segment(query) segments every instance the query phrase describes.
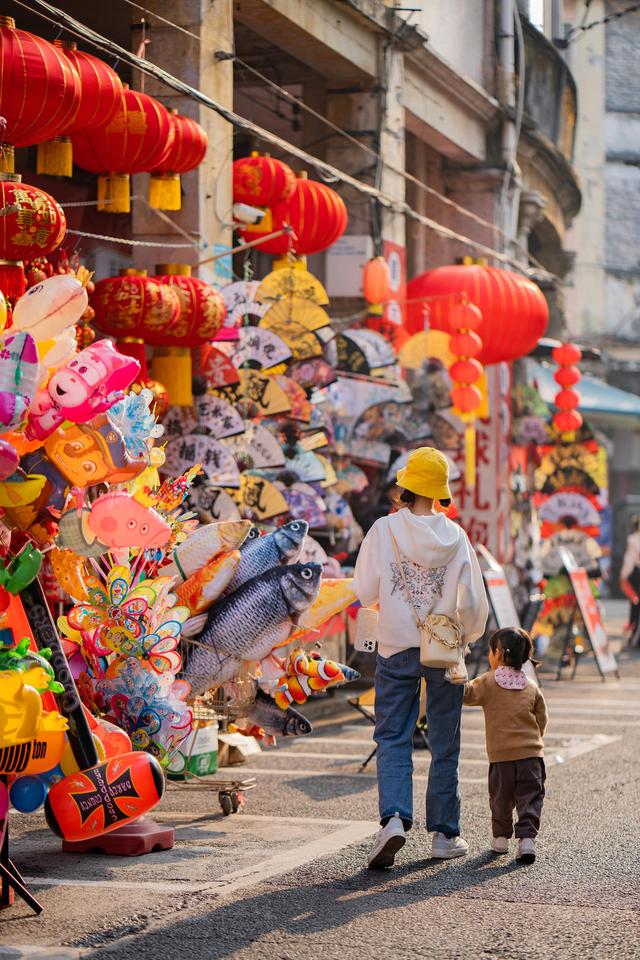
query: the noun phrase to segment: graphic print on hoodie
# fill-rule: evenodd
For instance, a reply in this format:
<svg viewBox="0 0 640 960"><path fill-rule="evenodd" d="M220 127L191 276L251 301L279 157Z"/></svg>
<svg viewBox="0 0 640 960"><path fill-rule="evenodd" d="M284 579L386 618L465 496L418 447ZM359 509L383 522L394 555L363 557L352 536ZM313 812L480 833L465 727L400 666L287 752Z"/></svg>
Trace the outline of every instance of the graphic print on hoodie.
<svg viewBox="0 0 640 960"><path fill-rule="evenodd" d="M463 529L443 514L417 516L405 508L392 515L379 519L368 532L361 546L356 565L353 589L361 603L366 606L379 605L378 648L383 657L404 649L419 646L419 636L413 613L407 601L389 534L391 529L398 546L411 593L419 613L446 614L460 623L466 643L471 643L483 634L488 614L488 607L483 579L476 555Z"/></svg>

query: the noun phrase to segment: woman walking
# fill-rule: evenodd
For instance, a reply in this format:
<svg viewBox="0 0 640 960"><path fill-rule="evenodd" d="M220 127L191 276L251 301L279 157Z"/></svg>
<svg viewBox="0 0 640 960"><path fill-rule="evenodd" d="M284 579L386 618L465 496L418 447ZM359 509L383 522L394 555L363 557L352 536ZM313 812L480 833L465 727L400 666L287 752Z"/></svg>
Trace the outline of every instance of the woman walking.
<svg viewBox="0 0 640 960"><path fill-rule="evenodd" d="M460 835L460 799L458 781L461 712L465 687L447 681L445 669L421 666L419 622L429 624L429 617L447 617L460 627L463 644L470 644L483 634L489 609L479 563L463 529L433 508L436 501L446 507L450 502L447 459L437 450L425 446L413 452L396 479L402 491L396 513L378 520L364 539L355 568L354 591L364 606L379 604L375 690L377 772L381 826L368 861L370 869L390 868L413 823L412 738L418 716L421 678L426 679L428 731L432 757L427 788L427 830L432 833L432 857L449 858L466 855L468 847Z"/></svg>

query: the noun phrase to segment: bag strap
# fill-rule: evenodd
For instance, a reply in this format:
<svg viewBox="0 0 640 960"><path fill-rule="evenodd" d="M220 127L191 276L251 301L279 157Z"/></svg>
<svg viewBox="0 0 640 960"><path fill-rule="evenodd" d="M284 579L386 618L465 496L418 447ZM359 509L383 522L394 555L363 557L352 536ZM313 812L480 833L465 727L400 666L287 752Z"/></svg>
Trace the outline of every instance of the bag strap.
<svg viewBox="0 0 640 960"><path fill-rule="evenodd" d="M411 608L415 620L416 626L419 631L426 627L426 621L421 621L409 589L403 566L401 555L395 537L389 527L389 534L392 546L396 559L403 585L407 601Z"/></svg>

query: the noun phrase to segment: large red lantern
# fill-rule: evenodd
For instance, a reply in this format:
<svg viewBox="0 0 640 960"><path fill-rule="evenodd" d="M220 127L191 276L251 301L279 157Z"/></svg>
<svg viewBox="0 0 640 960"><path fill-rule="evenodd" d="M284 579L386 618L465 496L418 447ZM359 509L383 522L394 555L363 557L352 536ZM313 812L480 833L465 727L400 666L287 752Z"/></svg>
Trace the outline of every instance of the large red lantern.
<svg viewBox="0 0 640 960"><path fill-rule="evenodd" d="M203 128L194 120L179 114L175 111L169 111L169 119L174 132L172 145L159 164L153 168L150 182L149 201L152 208L164 210L181 210L181 193L180 174L188 172L198 166L203 160L207 150L208 138Z"/></svg>
<svg viewBox="0 0 640 960"><path fill-rule="evenodd" d="M125 89L117 112L109 123L89 133L74 136L72 140L75 162L84 169L98 174L98 209L109 212L130 212L130 174L148 171L159 167L172 146L174 133L166 108L155 99L141 92Z"/></svg>
<svg viewBox="0 0 640 960"><path fill-rule="evenodd" d="M123 85L115 71L105 63L92 55L78 50L74 41L55 40L54 44L66 58L79 77L81 89L78 107L72 119L64 128L63 135L39 144L37 158L37 173L71 177L73 164L71 137L89 132L109 124L116 114L122 101Z"/></svg>
<svg viewBox="0 0 640 960"><path fill-rule="evenodd" d="M15 20L3 15L0 19L0 114L6 121L6 131L1 133L3 158L1 168L5 172L13 172L13 147L31 145L57 136L63 132L78 110L81 92L80 77L62 51L41 37L15 28Z"/></svg>
<svg viewBox="0 0 640 960"><path fill-rule="evenodd" d="M484 365L513 360L527 354L544 334L548 321L548 308L544 295L538 286L523 276L509 271L481 265L454 265L433 269L408 282L407 326L410 333L422 331L425 325L425 308L428 308L428 322L432 329L451 332L450 316L453 309L464 301L477 305L482 315L482 324L477 331L484 346L477 358Z"/></svg>
<svg viewBox="0 0 640 960"><path fill-rule="evenodd" d="M16 174L0 174L0 209L4 212L0 219L0 289L9 300L22 296L26 288L23 262L47 255L61 243L66 231L66 220L63 210L53 197L36 187L21 182L21 176Z"/></svg>
<svg viewBox="0 0 640 960"><path fill-rule="evenodd" d="M290 197L295 190L296 182L295 175L289 166L282 161L254 152L251 156L238 159L233 164L233 201L259 207L269 207Z"/></svg>
<svg viewBox="0 0 640 960"><path fill-rule="evenodd" d="M247 240L255 240L277 231L288 225L292 227L295 237L285 235L257 244L260 250L273 255L282 255L292 250L301 255L317 253L332 245L345 231L347 224L347 212L343 201L334 190L318 182L299 177L296 181L295 190L289 198L276 204L268 210L264 218L256 225L243 228L240 233Z"/></svg>

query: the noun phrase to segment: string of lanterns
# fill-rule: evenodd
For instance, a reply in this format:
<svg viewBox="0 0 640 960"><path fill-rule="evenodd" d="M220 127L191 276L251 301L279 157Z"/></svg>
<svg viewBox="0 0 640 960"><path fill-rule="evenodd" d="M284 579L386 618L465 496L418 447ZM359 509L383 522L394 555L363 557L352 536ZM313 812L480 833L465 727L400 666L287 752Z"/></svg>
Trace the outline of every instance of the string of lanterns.
<svg viewBox="0 0 640 960"><path fill-rule="evenodd" d="M553 418L553 424L556 430L567 440L573 440L576 432L582 427L583 419L577 408L581 399L578 391L573 388L580 382L581 374L576 365L580 362L582 355L580 348L576 344L567 343L553 349L552 356L558 367L554 375L555 382L561 387L555 398L555 405L559 408Z"/></svg>
<svg viewBox="0 0 640 960"><path fill-rule="evenodd" d="M458 359L450 366L449 371L453 384L451 395L454 410L465 425L465 481L468 488L474 488L476 480L476 442L474 422L483 403L483 394L476 385L484 373L482 365L477 358L483 350L483 342L478 333L483 324L483 316L478 307L471 303L463 302L452 307L449 314L450 338L450 350Z"/></svg>

